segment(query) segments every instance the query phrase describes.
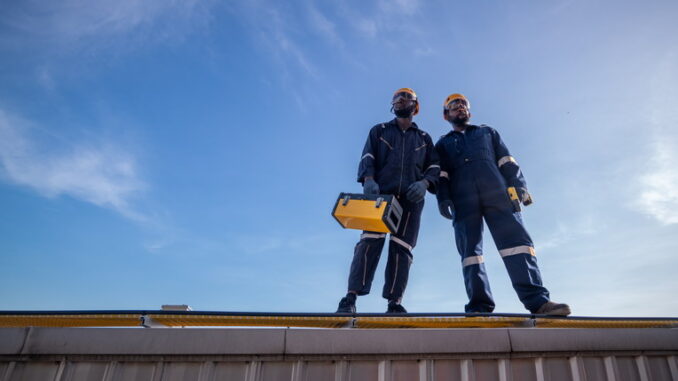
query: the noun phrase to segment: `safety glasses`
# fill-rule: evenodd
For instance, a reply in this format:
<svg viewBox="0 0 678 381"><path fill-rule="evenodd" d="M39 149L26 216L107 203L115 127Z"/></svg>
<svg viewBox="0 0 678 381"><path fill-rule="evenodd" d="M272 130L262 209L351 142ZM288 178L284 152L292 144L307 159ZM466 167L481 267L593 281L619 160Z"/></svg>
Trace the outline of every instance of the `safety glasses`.
<svg viewBox="0 0 678 381"><path fill-rule="evenodd" d="M462 106L469 108L469 104L468 103L465 99L457 98L458 99L454 99L447 104L445 108L448 110L451 110L456 109Z"/></svg>
<svg viewBox="0 0 678 381"><path fill-rule="evenodd" d="M392 104L393 104L401 100L401 99L406 100L412 101L416 101L416 97L412 94L408 92L399 92L394 95L392 100Z"/></svg>

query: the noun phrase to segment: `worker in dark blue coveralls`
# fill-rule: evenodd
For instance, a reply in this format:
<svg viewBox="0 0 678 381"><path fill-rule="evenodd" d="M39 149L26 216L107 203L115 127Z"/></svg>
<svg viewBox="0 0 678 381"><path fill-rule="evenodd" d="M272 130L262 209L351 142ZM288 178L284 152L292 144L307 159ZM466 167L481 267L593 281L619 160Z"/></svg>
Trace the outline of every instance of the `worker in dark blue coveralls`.
<svg viewBox="0 0 678 381"><path fill-rule="evenodd" d="M435 144L440 159L441 171L437 192L438 206L442 216L453 221L457 248L462 260L463 276L469 301L465 308L466 313L488 313L493 311L495 306L485 268L482 247L483 218L487 224L510 277L513 286L525 308L533 313L565 316L570 314L569 305L550 302L548 290L543 286L532 240L524 226L518 204L512 204L507 187L515 187L519 201L526 205L532 202L522 172L496 130L484 125L470 125L470 105L468 99L460 94L451 94L444 102L444 118L454 127Z"/></svg>
<svg viewBox="0 0 678 381"><path fill-rule="evenodd" d="M392 98L392 111L397 118L377 125L371 128L363 150L358 173L358 182L362 183L364 194L380 194L395 195L403 210L400 224L396 233L390 235L387 264L385 271L385 282L382 295L388 302L387 313L407 313L401 302L406 287L413 256L412 251L416 244L426 190L434 191L439 177L440 169L436 152L431 137L413 122L413 116L419 112L419 103L415 92L407 87L396 91ZM364 231L355 248L348 281L348 293L339 303L337 313L356 313L356 296L369 294L380 255L385 242L386 234L377 232Z"/></svg>

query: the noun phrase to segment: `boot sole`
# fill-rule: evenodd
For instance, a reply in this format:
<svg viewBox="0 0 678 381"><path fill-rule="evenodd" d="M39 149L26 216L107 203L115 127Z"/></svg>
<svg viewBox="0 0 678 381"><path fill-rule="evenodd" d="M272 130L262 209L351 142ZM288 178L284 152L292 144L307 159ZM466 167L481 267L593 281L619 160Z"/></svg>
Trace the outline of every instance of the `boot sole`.
<svg viewBox="0 0 678 381"><path fill-rule="evenodd" d="M567 316L571 314L571 312L570 308L558 308L553 310L540 313L544 315L555 316Z"/></svg>

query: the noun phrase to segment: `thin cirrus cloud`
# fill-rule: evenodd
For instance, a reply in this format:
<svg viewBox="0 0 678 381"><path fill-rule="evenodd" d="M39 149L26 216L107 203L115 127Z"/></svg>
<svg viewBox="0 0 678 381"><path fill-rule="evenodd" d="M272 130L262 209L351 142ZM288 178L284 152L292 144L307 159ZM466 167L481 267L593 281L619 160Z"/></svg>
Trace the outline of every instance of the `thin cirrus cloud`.
<svg viewBox="0 0 678 381"><path fill-rule="evenodd" d="M675 85L678 75L675 64L678 60L678 50L674 49L664 53L664 57L658 57L657 62L648 81L651 85L647 101L646 108L650 119L644 124L650 127L648 135L653 136L648 155L649 160L641 160L640 174L636 182L639 196L634 205L638 211L652 217L664 225L678 224L678 170L675 164L678 160L678 138L673 129L678 121L678 112L675 107L678 95Z"/></svg>
<svg viewBox="0 0 678 381"><path fill-rule="evenodd" d="M50 3L29 0L5 6L0 17L0 25L12 32L13 40L0 39L3 45L42 41L47 42L52 46L76 48L84 46L97 46L99 50L109 48L102 43L108 39L112 42L119 37L125 37L125 46L130 44L130 37L138 41L174 38L182 35L196 27L209 21L209 10L214 2L193 0L121 0L113 2L78 0L68 0ZM96 44L88 44L94 40Z"/></svg>
<svg viewBox="0 0 678 381"><path fill-rule="evenodd" d="M647 172L639 177L640 195L635 205L639 211L654 218L663 224L668 225L678 223L678 171L675 166L678 156L673 145L669 141L659 141L654 144L654 156L650 162L652 164Z"/></svg>
<svg viewBox="0 0 678 381"><path fill-rule="evenodd" d="M134 209L131 202L134 197L144 190L145 186L139 176L134 156L118 147L108 144L93 145L87 144L69 144L69 148L61 151L46 148L60 145L58 139L48 136L41 136L42 140L31 136L31 124L21 119L9 115L0 109L0 177L8 183L29 188L48 198L67 196L102 207L111 209L130 219L141 222L146 220L145 216Z"/></svg>

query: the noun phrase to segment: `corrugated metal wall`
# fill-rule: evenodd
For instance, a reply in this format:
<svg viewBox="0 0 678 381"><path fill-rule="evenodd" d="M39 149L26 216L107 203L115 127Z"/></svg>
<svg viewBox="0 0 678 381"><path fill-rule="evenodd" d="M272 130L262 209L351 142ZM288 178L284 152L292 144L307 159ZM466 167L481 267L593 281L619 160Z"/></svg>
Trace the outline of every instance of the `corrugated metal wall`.
<svg viewBox="0 0 678 381"><path fill-rule="evenodd" d="M619 330L521 329L370 330L237 329L98 329L28 328L24 329L0 329L0 380L43 380L56 381L79 380L125 381L194 380L201 381L222 380L269 381L334 380L339 381L376 380L380 381L487 380L545 381L552 380L678 380L678 329Z"/></svg>
<svg viewBox="0 0 678 381"><path fill-rule="evenodd" d="M583 356L494 359L455 359L349 360L319 359L315 360L229 361L131 361L72 359L57 361L14 361L0 364L0 373L2 380L11 381L51 380L70 381L90 380L123 381L161 380L166 381L193 380L225 380L308 381L325 380L348 381L377 380L409 381L518 380L525 381L558 380L676 380L676 356Z"/></svg>

